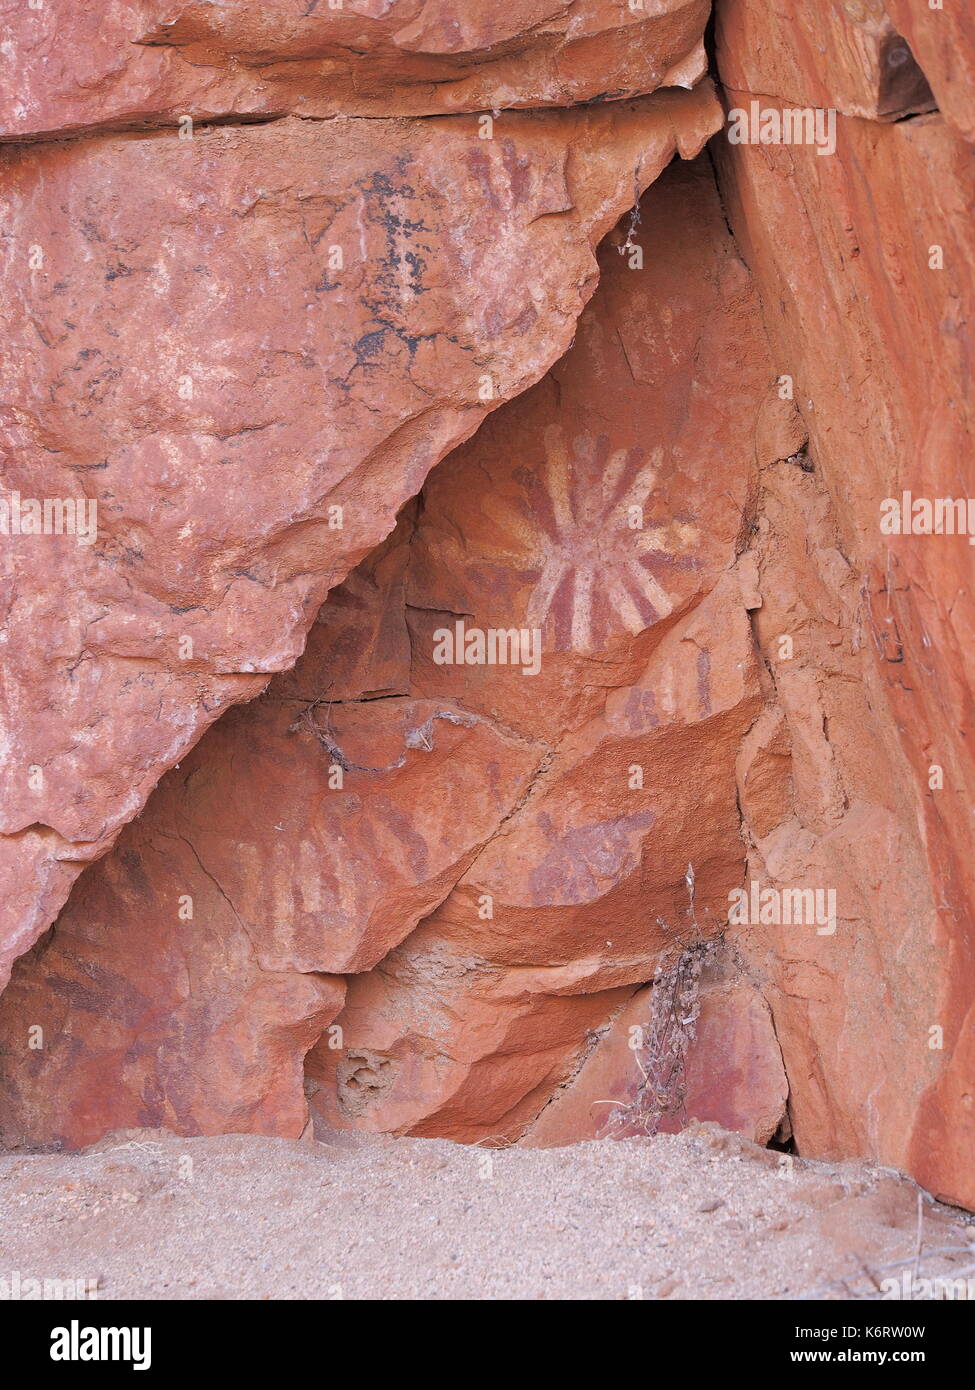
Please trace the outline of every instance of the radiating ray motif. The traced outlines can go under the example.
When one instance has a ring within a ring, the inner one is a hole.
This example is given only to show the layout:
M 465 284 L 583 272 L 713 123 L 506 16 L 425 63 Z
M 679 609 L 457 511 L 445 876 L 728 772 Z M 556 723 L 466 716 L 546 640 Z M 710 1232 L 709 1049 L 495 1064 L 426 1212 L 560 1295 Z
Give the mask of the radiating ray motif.
M 580 433 L 568 440 L 561 424 L 551 424 L 544 432 L 545 460 L 541 470 L 517 469 L 513 475 L 522 495 L 507 506 L 507 524 L 493 507 L 494 519 L 523 542 L 527 522 L 535 536 L 533 548 L 543 552 L 525 620 L 528 626 L 542 629 L 545 649 L 589 652 L 604 649 L 615 637 L 638 633 L 668 614 L 675 605 L 672 580 L 680 572 L 697 567 L 692 553 L 699 533 L 688 517 L 673 513 L 655 520 L 662 499 L 654 494 L 664 454 L 659 447 L 650 455 L 638 447 L 611 450 L 607 436 Z

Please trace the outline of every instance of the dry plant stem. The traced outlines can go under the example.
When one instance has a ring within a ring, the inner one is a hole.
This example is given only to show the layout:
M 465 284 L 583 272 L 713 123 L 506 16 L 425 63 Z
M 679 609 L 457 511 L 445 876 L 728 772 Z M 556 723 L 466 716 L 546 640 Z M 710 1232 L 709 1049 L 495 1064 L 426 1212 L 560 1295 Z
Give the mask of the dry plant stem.
M 705 938 L 698 920 L 695 902 L 695 877 L 693 866 L 689 864 L 685 878 L 689 901 L 686 913 L 693 931 L 690 942 L 682 942 L 660 917 L 657 924 L 674 941 L 654 975 L 650 1014 L 641 1051 L 634 1054 L 644 1076 L 632 1101 L 617 1108 L 610 1125 L 617 1130 L 637 1129 L 648 1135 L 656 1134 L 663 1117 L 674 1115 L 684 1121 L 685 1075 L 688 1050 L 696 1035 L 695 1026 L 699 1013 L 700 980 L 705 967 L 714 960 L 723 940 L 723 934 Z

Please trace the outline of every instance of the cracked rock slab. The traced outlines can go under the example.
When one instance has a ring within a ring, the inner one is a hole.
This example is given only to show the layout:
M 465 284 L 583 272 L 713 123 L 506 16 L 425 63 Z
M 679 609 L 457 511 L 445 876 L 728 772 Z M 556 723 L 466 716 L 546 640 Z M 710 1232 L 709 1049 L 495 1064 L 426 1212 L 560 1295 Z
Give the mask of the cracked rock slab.
M 649 0 L 634 9 L 620 0 L 437 0 L 224 0 L 219 5 L 179 0 L 49 0 L 36 9 L 18 0 L 0 0 L 5 40 L 0 55 L 0 139 L 34 140 L 94 129 L 173 125 L 189 120 L 271 119 L 288 113 L 305 117 L 424 115 L 559 106 L 645 95 L 665 86 L 693 87 L 706 73 L 703 32 L 710 13 L 710 0 Z
M 888 124 L 839 117 L 836 157 L 822 158 L 808 146 L 757 148 L 716 142 L 730 217 L 768 305 L 777 363 L 791 379 L 808 428 L 809 497 L 776 480 L 755 545 L 761 557 L 763 606 L 757 620 L 791 734 L 795 818 L 755 826 L 767 872 L 775 883 L 812 884 L 835 891 L 840 925 L 833 937 L 752 931 L 760 957 L 774 941 L 779 960 L 770 973 L 782 996 L 771 1000 L 789 1072 L 813 1080 L 794 1085 L 795 1133 L 800 1152 L 858 1154 L 905 1168 L 934 1193 L 970 1206 L 975 1198 L 970 1158 L 975 1142 L 975 1115 L 970 1104 L 975 970 L 970 927 L 975 900 L 971 848 L 973 776 L 973 550 L 964 534 L 900 534 L 884 529 L 886 500 L 965 498 L 973 429 L 971 344 L 974 174 L 971 148 L 942 113 Z M 792 661 L 777 656 L 783 632 L 795 641 Z

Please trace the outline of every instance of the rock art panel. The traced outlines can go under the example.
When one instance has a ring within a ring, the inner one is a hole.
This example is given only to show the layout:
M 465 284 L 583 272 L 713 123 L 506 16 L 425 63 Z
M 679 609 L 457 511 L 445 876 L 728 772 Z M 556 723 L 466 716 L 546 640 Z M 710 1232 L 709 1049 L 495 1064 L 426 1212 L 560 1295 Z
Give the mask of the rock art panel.
M 481 0 L 271 0 L 0 3 L 0 297 L 0 597 L 0 987 L 0 1143 L 76 1147 L 128 1126 L 291 1135 L 347 1129 L 545 1146 L 711 1121 L 824 1158 L 861 1157 L 903 1168 L 941 1198 L 974 1207 L 975 935 L 971 843 L 974 508 L 971 491 L 975 35 L 970 8 L 890 0 L 796 1 L 786 9 L 719 0 L 713 42 L 726 113 L 703 80 L 705 0 L 519 0 L 502 10 Z M 731 110 L 815 108 L 829 139 L 730 140 Z
M 475 117 L 386 124 L 372 120 L 225 128 L 182 142 L 173 131 L 148 138 L 108 137 L 0 152 L 0 201 L 6 253 L 0 273 L 8 324 L 0 359 L 0 448 L 9 536 L 3 548 L 6 653 L 0 727 L 13 755 L 3 763 L 3 972 L 54 914 L 80 864 L 103 853 L 158 779 L 231 703 L 254 697 L 272 672 L 292 666 L 325 593 L 392 530 L 398 509 L 418 491 L 429 469 L 504 399 L 532 385 L 565 349 L 597 276 L 592 247 L 675 153 L 693 155 L 716 122 L 713 95 L 701 90 L 554 114 L 510 113 L 492 141 L 481 141 Z M 97 517 L 95 532 L 33 535 L 29 502 L 56 504 L 59 516 Z M 39 899 L 23 890 L 31 870 L 42 887 Z
M 181 775 L 175 771 L 160 789 L 154 818 L 127 826 L 116 850 L 80 881 L 56 929 L 19 963 L 0 1004 L 0 1141 L 9 1148 L 21 1144 L 78 1148 L 120 1128 L 164 1128 L 189 1135 L 248 1131 L 296 1138 L 307 1121 L 302 1079 L 302 1057 L 342 1007 L 346 982 L 336 975 L 263 970 L 245 925 L 182 831 L 172 792 Z
M 477 1138 L 515 1138 L 577 1063 L 589 1033 L 646 980 L 690 908 L 703 930 L 717 932 L 744 867 L 734 783 L 736 747 L 762 707 L 761 680 L 735 562 L 771 377 L 749 278 L 731 249 L 707 164 L 673 167 L 601 251 L 604 282 L 552 393 L 546 389 L 502 408 L 528 451 L 548 429 L 547 498 L 575 498 L 577 534 L 602 534 L 604 567 L 582 554 L 570 576 L 569 605 L 606 586 L 614 597 L 601 626 L 544 617 L 528 618 L 544 577 L 552 511 L 523 488 L 534 461 L 479 435 L 480 449 L 457 451 L 398 526 L 321 608 L 302 659 L 253 704 L 230 711 L 166 779 L 139 820 L 140 834 L 158 838 L 169 824 L 195 858 L 180 865 L 188 893 L 217 888 L 231 919 L 195 918 L 199 958 L 223 958 L 228 925 L 252 945 L 252 973 L 223 979 L 222 996 L 240 1010 L 266 978 L 352 975 L 350 1006 L 309 1062 L 317 1113 L 331 1122 Z M 555 683 L 504 666 L 452 666 L 432 659 L 439 602 L 475 629 L 539 623 L 542 661 L 561 669 Z M 12 1054 L 42 979 L 85 969 L 71 902 L 46 943 L 20 965 L 0 1017 Z M 34 1076 L 28 1116 L 21 1084 L 3 1131 L 40 1133 L 78 1144 L 93 1136 L 57 1117 L 58 1067 L 48 1092 Z M 186 929 L 171 910 L 172 889 L 143 867 L 142 947 L 165 961 Z M 382 1106 L 348 1107 L 345 1090 L 376 1091 L 355 1066 L 359 1055 L 395 1059 L 398 1079 Z M 641 227 L 686 227 L 682 254 L 642 264 L 632 253 Z M 117 858 L 139 865 L 140 850 L 125 840 L 86 877 L 90 902 L 113 883 Z M 602 386 L 619 377 L 627 408 L 611 418 L 575 357 L 603 364 Z M 118 1123 L 128 1122 L 133 1103 L 113 1053 L 103 1058 L 101 1092 L 120 1095 Z M 107 903 L 99 916 L 103 959 L 126 954 L 117 940 L 131 925 Z M 697 506 L 690 489 L 718 461 L 728 496 Z M 170 1043 L 196 1074 L 195 1039 L 181 1032 Z M 66 1031 L 85 1049 L 87 1021 L 73 1016 Z M 442 1033 L 423 1022 L 439 989 Z M 580 700 L 570 688 L 583 672 L 594 689 Z M 449 583 L 433 592 L 440 546 Z M 495 904 L 488 919 L 477 910 L 484 893 Z M 498 550 L 513 530 L 523 549 Z M 622 290 L 628 277 L 642 286 L 631 300 Z M 435 984 L 422 984 L 429 962 L 437 962 Z M 673 410 L 684 429 L 666 432 Z M 684 795 L 690 768 L 698 791 Z M 485 673 L 502 677 L 494 694 Z M 704 278 L 686 273 L 703 260 Z
M 691 894 L 701 931 L 719 931 L 727 915 L 728 894 L 741 878 L 742 848 L 731 769 L 739 742 L 761 709 L 761 689 L 749 625 L 736 582 L 729 580 L 663 642 L 637 681 L 607 694 L 604 712 L 562 736 L 534 782 L 531 797 L 478 858 L 431 922 L 453 942 L 507 965 L 543 964 L 570 968 L 579 988 L 643 982 L 648 965 L 684 922 Z M 479 908 L 485 897 L 490 900 L 490 919 Z
M 217 5 L 190 0 L 48 0 L 36 9 L 15 0 L 1 0 L 0 13 L 6 38 L 0 58 L 0 139 L 38 139 L 98 128 L 136 128 L 217 119 L 272 119 L 289 113 L 304 117 L 430 115 L 601 102 L 648 94 L 663 86 L 693 87 L 707 72 L 702 36 L 710 13 L 709 0 L 658 0 L 635 9 L 617 0 L 518 0 L 502 8 L 488 0 L 311 0 L 235 0 Z
M 307 1122 L 301 1067 L 304 1054 L 338 1012 L 346 987 L 338 972 L 369 969 L 437 905 L 522 793 L 540 753 L 450 703 L 393 698 L 318 705 L 290 692 L 313 679 L 314 650 L 252 705 L 231 711 L 158 787 L 141 817 L 124 831 L 114 850 L 87 873 L 48 937 L 17 965 L 0 1006 L 0 1045 L 6 1080 L 0 1100 L 0 1137 L 79 1148 L 111 1129 L 163 1124 L 183 1133 L 252 1131 L 296 1137 Z M 371 578 L 366 565 L 360 582 L 338 590 L 339 599 L 359 598 Z
M 692 169 L 671 168 L 638 213 L 619 227 L 603 251 L 599 304 L 580 320 L 574 348 L 519 402 L 491 415 L 481 430 L 429 479 L 411 550 L 407 595 L 416 682 L 422 691 L 452 691 L 467 704 L 534 735 L 549 733 L 556 709 L 558 728 L 573 727 L 602 710 L 607 690 L 635 682 L 657 643 L 708 593 L 734 556 L 755 461 L 757 423 L 774 380 L 750 278 L 725 230 L 708 165 L 699 161 Z M 536 629 L 544 656 L 538 672 L 525 678 L 522 663 L 469 664 L 443 660 L 433 634 L 459 619 L 470 629 Z
M 427 482 L 412 541 L 407 590 L 416 682 L 426 695 L 437 689 L 544 741 L 547 751 L 527 796 L 437 909 L 389 960 L 354 984 L 340 1022 L 363 1069 L 323 1042 L 308 1056 L 315 1116 L 324 1125 L 508 1142 L 524 1134 L 545 1098 L 539 1082 L 550 1053 L 520 1071 L 510 1030 L 528 1009 L 540 1028 L 548 1011 L 586 1002 L 585 1028 L 596 1029 L 655 971 L 658 960 L 684 936 L 717 937 L 727 919 L 729 892 L 743 880 L 744 859 L 732 769 L 740 742 L 763 707 L 763 684 L 736 563 L 759 454 L 775 431 L 767 348 L 751 284 L 728 239 L 707 165 L 669 170 L 643 202 L 638 229 L 626 222 L 603 247 L 601 289 L 581 321 L 574 348 L 539 387 L 500 411 Z M 437 634 L 460 623 L 469 631 L 537 629 L 543 659 L 536 675 L 514 665 L 437 662 Z M 545 1085 L 568 1082 L 591 1046 L 577 1027 Z M 636 268 L 630 249 L 664 224 L 676 232 L 667 252 Z M 494 1085 L 502 1088 L 485 1131 L 477 1097 Z M 441 994 L 450 1000 L 438 1013 L 430 1000 Z
M 435 1135 L 476 1142 L 518 1139 L 555 1086 L 568 1080 L 586 1052 L 587 1035 L 600 1026 L 685 934 L 718 936 L 727 916 L 729 891 L 742 880 L 743 858 L 732 773 L 737 745 L 761 706 L 750 631 L 739 596 L 739 637 L 714 648 L 714 669 L 703 684 L 700 637 L 732 622 L 732 601 L 724 596 L 716 605 L 706 600 L 683 629 L 681 654 L 663 648 L 640 682 L 610 694 L 606 714 L 567 734 L 543 759 L 526 796 L 444 901 L 393 956 L 351 983 L 348 1008 L 338 1018 L 348 1052 L 337 1051 L 325 1040 L 309 1055 L 313 1113 L 324 1126 Z M 350 1067 L 350 1055 L 382 1073 L 374 1082 Z M 684 795 L 690 768 L 696 781 L 693 802 Z M 635 786 L 638 768 L 647 785 Z

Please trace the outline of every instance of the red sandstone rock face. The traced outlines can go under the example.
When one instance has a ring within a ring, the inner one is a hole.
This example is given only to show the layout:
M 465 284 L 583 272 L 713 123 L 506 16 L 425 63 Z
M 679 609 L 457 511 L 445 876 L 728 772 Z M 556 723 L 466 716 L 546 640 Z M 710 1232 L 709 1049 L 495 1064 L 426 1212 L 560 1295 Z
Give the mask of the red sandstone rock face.
M 941 114 L 969 140 L 975 139 L 975 14 L 967 4 L 917 5 L 908 0 L 884 0 L 890 18 L 909 44 L 932 89 Z
M 5 915 L 0 956 L 3 973 L 55 913 L 79 864 L 102 854 L 160 777 L 228 705 L 258 693 L 268 673 L 293 665 L 320 600 L 386 534 L 435 461 L 474 430 L 489 409 L 533 383 L 564 350 L 596 277 L 591 248 L 676 151 L 693 154 L 716 121 L 713 97 L 703 90 L 565 114 L 506 115 L 492 140 L 480 140 L 474 118 L 389 125 L 360 121 L 214 130 L 184 142 L 173 134 L 4 151 L 0 192 L 9 252 L 0 273 L 9 322 L 0 358 L 4 487 L 26 498 L 71 498 L 97 504 L 98 540 L 82 545 L 75 536 L 16 536 L 4 547 L 6 636 L 3 791 Z M 31 866 L 43 885 L 39 899 L 23 891 Z
M 589 1034 L 626 1000 L 630 991 L 620 989 L 581 994 L 560 994 L 551 972 L 501 969 L 482 959 L 451 950 L 437 933 L 419 932 L 375 971 L 352 979 L 347 1008 L 340 1014 L 341 1049 L 323 1039 L 308 1060 L 309 1091 L 316 1123 L 328 1129 L 354 1129 L 442 1137 L 494 1146 L 519 1138 L 557 1086 L 570 1076 Z
M 596 1138 L 617 1138 L 677 1132 L 690 1120 L 712 1121 L 765 1145 L 774 1135 L 784 1118 L 788 1087 L 768 1008 L 757 988 L 742 982 L 703 981 L 698 989 L 687 990 L 691 954 L 685 953 L 651 986 L 637 992 L 611 1022 L 571 1084 L 556 1093 L 523 1142 L 530 1147 L 553 1147 Z
M 719 931 L 744 865 L 729 761 L 761 702 L 750 631 L 737 579 L 720 571 L 733 563 L 770 375 L 755 297 L 729 242 L 705 168 L 671 171 L 644 202 L 639 240 L 664 224 L 676 230 L 670 253 L 635 271 L 618 252 L 626 227 L 603 252 L 603 281 L 569 355 L 540 387 L 499 414 L 431 479 L 423 497 L 407 582 L 416 676 L 422 690 L 445 689 L 546 742 L 548 752 L 528 796 L 434 914 L 370 977 L 355 981 L 341 1017 L 347 1053 L 321 1043 L 308 1058 L 315 1114 L 327 1125 L 503 1142 L 521 1136 L 556 1084 L 568 1080 L 585 1052 L 587 1031 L 608 1019 L 676 937 Z M 460 612 L 469 627 L 539 627 L 545 654 L 537 677 L 502 668 L 438 666 L 432 656 L 435 630 Z M 695 487 L 690 477 L 707 472 L 720 456 L 726 494 Z M 469 518 L 482 495 L 485 519 L 474 529 Z M 630 530 L 631 506 L 641 510 L 642 529 Z M 552 740 L 553 714 L 568 733 Z M 681 793 L 693 768 L 694 800 Z M 707 498 L 705 515 L 690 499 Z
M 239 0 L 215 5 L 182 0 L 47 0 L 37 10 L 15 0 L 2 0 L 5 40 L 0 61 L 0 139 L 34 139 L 94 128 L 177 124 L 186 115 L 197 121 L 226 117 L 274 118 L 288 113 L 306 117 L 419 115 L 551 106 L 645 95 L 662 86 L 695 86 L 707 70 L 702 39 L 710 8 L 708 0 L 658 0 L 632 8 L 618 0 L 516 0 L 501 7 L 489 0 Z
M 970 491 L 972 345 L 971 214 L 975 191 L 971 151 L 942 115 L 931 114 L 888 127 L 840 117 L 836 156 L 826 158 L 807 147 L 730 146 L 718 141 L 730 218 L 763 292 L 778 370 L 791 378 L 810 438 L 809 455 L 823 484 L 819 502 L 785 498 L 778 482 L 764 554 L 759 632 L 774 672 L 793 746 L 794 820 L 783 817 L 782 779 L 771 770 L 772 744 L 749 748 L 745 774 L 756 788 L 760 824 L 752 833 L 774 882 L 832 885 L 841 904 L 836 937 L 752 931 L 750 944 L 774 980 L 773 1011 L 793 1088 L 790 1106 L 801 1153 L 865 1153 L 908 1168 L 928 1186 L 955 1201 L 972 1204 L 973 1112 L 963 1099 L 972 1071 L 973 942 L 966 924 L 972 915 L 971 824 L 972 551 L 964 536 L 886 535 L 880 523 L 885 499 L 965 497 Z M 751 69 L 741 35 L 726 21 L 722 62 L 738 81 Z M 963 84 L 954 84 L 951 120 L 962 127 Z M 794 637 L 792 665 L 778 659 L 778 637 Z M 804 553 L 787 555 L 788 537 L 808 532 Z M 774 66 L 761 75 L 761 92 L 774 91 Z M 945 73 L 937 63 L 926 74 L 937 89 Z M 775 809 L 757 789 L 769 777 Z M 935 32 L 924 19 L 914 34 Z
M 759 607 L 753 613 L 756 634 L 775 683 L 777 702 L 749 732 L 739 755 L 739 800 L 751 847 L 747 881 L 763 890 L 817 889 L 835 894 L 835 924 L 824 919 L 795 925 L 752 918 L 729 929 L 752 968 L 768 982 L 766 991 L 789 1075 L 811 1079 L 790 1089 L 790 1118 L 800 1152 L 881 1155 L 890 1163 L 909 1164 L 909 1137 L 926 1089 L 938 1076 L 938 1056 L 928 1046 L 930 1021 L 938 1016 L 945 966 L 932 935 L 927 863 L 911 817 L 913 807 L 896 744 L 872 675 L 873 647 L 856 634 L 865 621 L 860 577 L 850 564 L 817 468 L 815 475 L 784 462 L 764 472 L 756 545 Z
M 838 0 L 834 5 L 820 0 L 790 0 L 789 13 L 770 16 L 769 7 L 760 0 L 725 0 L 716 7 L 716 38 L 720 73 L 730 98 L 739 92 L 770 99 L 770 104 L 834 108 L 847 115 L 887 121 L 911 112 L 929 109 L 934 104 L 926 76 L 919 67 L 904 30 L 891 21 L 892 6 L 884 0 Z
M 305 1124 L 300 1062 L 341 1004 L 345 983 L 326 972 L 365 970 L 387 952 L 440 900 L 523 789 L 532 763 L 530 748 L 444 702 L 396 700 L 336 707 L 328 713 L 327 749 L 309 728 L 291 727 L 306 706 L 277 694 L 275 686 L 252 708 L 232 712 L 156 791 L 143 817 L 125 831 L 114 851 L 92 869 L 60 918 L 53 938 L 16 969 L 3 1001 L 5 1054 L 25 1060 L 23 1072 L 11 1064 L 12 1087 L 0 1105 L 5 1142 L 25 1136 L 76 1146 L 122 1125 L 161 1123 L 187 1133 L 229 1130 L 298 1135 Z M 24 1052 L 33 1025 L 44 1028 L 44 1053 Z M 82 1077 L 76 1104 L 65 1108 L 60 1096 Z M 121 992 L 118 1007 L 108 1005 L 112 988 Z
M 223 979 L 226 1008 L 260 1010 L 262 971 L 286 980 L 352 972 L 350 1004 L 310 1061 L 317 1111 L 328 1123 L 495 1140 L 517 1137 L 575 1065 L 587 1037 L 651 974 L 660 951 L 688 931 L 718 932 L 744 868 L 734 787 L 737 746 L 760 708 L 760 680 L 734 562 L 761 421 L 767 423 L 770 370 L 754 292 L 728 238 L 707 166 L 671 170 L 643 205 L 636 241 L 664 225 L 681 230 L 669 256 L 620 255 L 630 218 L 602 252 L 603 282 L 568 357 L 539 388 L 498 411 L 496 426 L 450 457 L 385 544 L 322 607 L 304 658 L 255 704 L 227 715 L 154 796 L 138 824 L 156 842 L 177 827 L 197 863 L 179 862 L 183 894 L 206 900 L 216 886 L 233 917 L 195 916 L 199 959 L 226 959 L 228 929 L 252 942 L 254 970 Z M 90 938 L 74 924 L 72 902 L 47 947 L 19 966 L 3 1007 L 5 1050 L 13 1056 L 57 978 L 85 970 Z M 440 664 L 437 633 L 460 616 L 472 630 L 539 628 L 540 667 Z M 105 1116 L 81 1115 L 67 1125 L 57 1106 L 64 1073 L 56 1067 L 17 1086 L 3 1129 L 77 1144 L 92 1139 Z M 170 960 L 186 930 L 172 912 L 171 865 L 161 880 L 154 861 L 143 865 L 142 943 L 155 960 Z M 106 959 L 123 924 L 111 900 L 117 862 L 143 864 L 135 832 L 87 876 L 87 913 L 111 924 L 97 939 Z M 117 1098 L 117 1124 L 131 1123 L 138 1097 L 93 1035 L 90 1084 Z M 167 1044 L 195 1075 L 211 1074 L 218 1096 L 232 1091 L 232 1079 L 198 1058 L 199 1037 L 181 1030 Z M 47 1029 L 86 1048 L 87 1020 L 80 1014 Z M 719 457 L 725 489 L 716 496 L 700 485 Z M 300 1101 L 292 1096 L 279 1123 L 300 1130 Z M 693 801 L 683 795 L 689 767 L 696 781 Z M 619 403 L 611 415 L 601 407 L 610 389 Z
M 346 984 L 340 977 L 264 968 L 255 952 L 254 939 L 184 833 L 178 809 L 182 769 L 164 782 L 153 801 L 153 818 L 127 826 L 117 850 L 80 881 L 54 935 L 40 944 L 34 970 L 18 970 L 3 1000 L 4 1083 L 0 1132 L 4 1145 L 39 1142 L 74 1148 L 121 1126 L 165 1127 L 184 1134 L 247 1132 L 291 1136 L 301 1133 L 306 1113 L 302 1087 L 302 1058 L 342 1006 Z
M 47 4 L 6 6 L 0 108 L 0 153 L 0 289 L 9 312 L 0 366 L 4 491 L 98 502 L 98 541 L 20 535 L 4 543 L 2 967 L 30 947 L 92 859 L 51 934 L 18 962 L 0 1008 L 1 1140 L 76 1146 L 127 1125 L 299 1135 L 308 1123 L 488 1143 L 560 1144 L 715 1119 L 763 1142 L 792 1134 L 803 1155 L 869 1157 L 905 1168 L 940 1196 L 975 1207 L 975 958 L 971 856 L 972 551 L 964 535 L 891 534 L 880 523 L 891 498 L 964 498 L 971 487 L 975 44 L 970 11 L 889 0 L 795 0 L 787 15 L 746 0 L 718 4 L 714 45 L 727 108 L 813 106 L 837 110 L 836 150 L 714 141 L 723 209 L 706 163 L 663 170 L 674 152 L 691 157 L 721 119 L 709 91 L 647 93 L 700 80 L 705 4 L 673 0 L 634 10 L 613 0 L 518 0 L 510 7 L 417 1 Z

